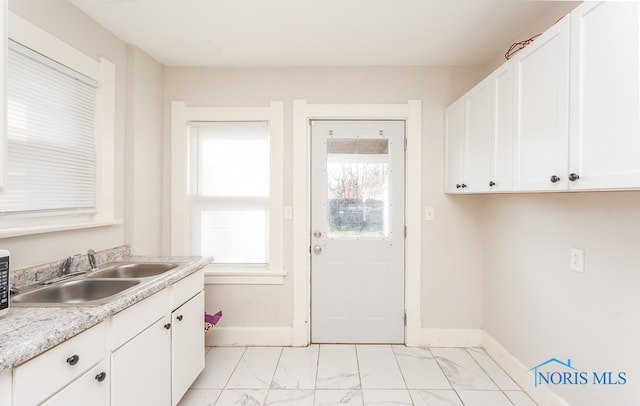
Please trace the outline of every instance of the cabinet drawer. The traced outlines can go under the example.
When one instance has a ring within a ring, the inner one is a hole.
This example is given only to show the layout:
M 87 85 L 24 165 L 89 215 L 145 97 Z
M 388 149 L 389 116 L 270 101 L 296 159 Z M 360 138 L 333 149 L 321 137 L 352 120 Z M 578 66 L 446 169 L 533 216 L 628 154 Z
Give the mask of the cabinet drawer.
M 14 388 L 14 405 L 29 405 L 39 403 L 80 376 L 104 358 L 106 347 L 106 330 L 105 323 L 101 323 L 15 368 L 13 372 Z
M 204 286 L 204 268 L 190 275 L 174 284 L 171 288 L 171 310 L 173 310 L 180 306 L 203 290 Z
M 120 347 L 150 325 L 167 314 L 169 310 L 169 293 L 168 289 L 164 289 L 117 314 L 112 317 L 112 340 L 111 349 L 114 350 Z
M 105 406 L 109 405 L 109 374 L 107 370 L 107 364 L 103 361 L 66 387 L 53 397 L 44 403 L 43 406 L 63 406 L 78 405 Z

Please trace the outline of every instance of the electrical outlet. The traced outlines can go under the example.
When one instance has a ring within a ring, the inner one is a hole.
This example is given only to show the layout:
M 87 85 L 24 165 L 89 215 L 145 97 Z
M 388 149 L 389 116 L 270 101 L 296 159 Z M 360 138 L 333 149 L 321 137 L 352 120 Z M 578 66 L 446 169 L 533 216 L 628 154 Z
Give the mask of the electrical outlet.
M 584 272 L 584 249 L 572 248 L 570 250 L 570 270 L 577 272 Z

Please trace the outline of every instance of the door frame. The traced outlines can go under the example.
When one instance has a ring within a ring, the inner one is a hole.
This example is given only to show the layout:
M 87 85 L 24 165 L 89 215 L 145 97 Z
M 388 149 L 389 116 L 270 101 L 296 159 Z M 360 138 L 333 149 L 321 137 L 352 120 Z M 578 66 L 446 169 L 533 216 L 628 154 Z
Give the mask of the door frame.
M 309 247 L 311 246 L 311 146 L 310 119 L 356 119 L 379 120 L 390 119 L 406 121 L 406 131 L 407 147 L 405 154 L 405 223 L 407 227 L 405 243 L 405 311 L 406 315 L 405 344 L 411 346 L 419 346 L 422 341 L 421 308 L 421 245 L 422 143 L 422 104 L 420 100 L 410 100 L 405 104 L 309 104 L 304 100 L 295 99 L 293 103 L 293 200 L 293 317 L 292 346 L 308 346 L 311 341 L 311 255 Z M 418 198 L 406 198 L 409 190 L 419 190 Z

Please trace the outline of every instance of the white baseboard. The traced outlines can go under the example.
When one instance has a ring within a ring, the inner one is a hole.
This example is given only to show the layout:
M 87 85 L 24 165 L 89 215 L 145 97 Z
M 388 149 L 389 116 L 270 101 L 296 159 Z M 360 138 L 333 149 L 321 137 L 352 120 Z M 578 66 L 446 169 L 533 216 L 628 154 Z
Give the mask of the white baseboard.
M 521 362 L 510 353 L 496 340 L 492 336 L 486 332 L 482 330 L 482 346 L 489 356 L 501 366 L 514 380 L 538 405 L 545 406 L 568 406 L 568 403 L 546 386 L 533 387 L 533 376 L 528 367 L 524 366 Z
M 293 329 L 290 327 L 212 327 L 205 335 L 205 346 L 293 346 Z
M 421 345 L 429 347 L 480 347 L 482 344 L 482 330 L 478 329 L 432 329 L 426 328 L 422 330 Z

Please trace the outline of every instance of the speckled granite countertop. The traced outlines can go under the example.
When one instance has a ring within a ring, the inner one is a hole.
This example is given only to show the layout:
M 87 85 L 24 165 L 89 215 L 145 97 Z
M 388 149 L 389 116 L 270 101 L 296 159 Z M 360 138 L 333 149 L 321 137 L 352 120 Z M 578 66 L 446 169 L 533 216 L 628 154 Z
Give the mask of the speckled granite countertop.
M 142 300 L 202 268 L 211 262 L 211 257 L 165 257 L 131 256 L 118 260 L 123 261 L 148 262 L 171 262 L 180 263 L 178 267 L 157 277 L 144 280 L 127 293 L 106 304 L 92 307 L 48 307 L 44 308 L 10 307 L 9 313 L 0 319 L 0 373 L 24 362 L 84 331 L 113 315 Z

